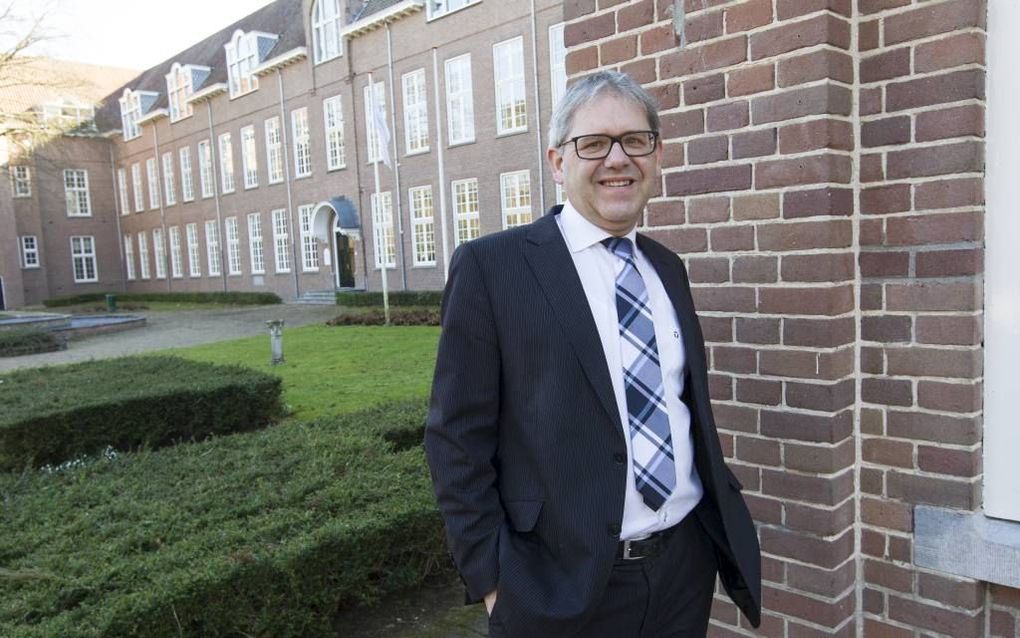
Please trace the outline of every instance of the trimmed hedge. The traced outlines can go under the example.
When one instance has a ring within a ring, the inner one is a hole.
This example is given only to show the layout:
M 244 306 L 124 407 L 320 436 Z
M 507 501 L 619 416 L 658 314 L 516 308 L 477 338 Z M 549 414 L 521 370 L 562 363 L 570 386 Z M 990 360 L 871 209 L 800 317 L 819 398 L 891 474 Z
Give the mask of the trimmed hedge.
M 282 303 L 282 299 L 274 293 L 236 292 L 181 292 L 159 293 L 133 293 L 118 292 L 114 293 L 93 293 L 53 298 L 44 300 L 43 304 L 48 307 L 59 307 L 98 302 L 104 302 L 107 294 L 113 294 L 118 301 L 151 302 L 206 303 L 214 303 L 244 305 L 266 305 Z
M 440 306 L 442 299 L 443 291 L 399 291 L 389 293 L 389 305 L 394 306 Z M 381 292 L 351 292 L 345 291 L 336 293 L 336 302 L 338 306 L 354 307 L 383 306 L 383 296 Z
M 405 326 L 414 325 L 421 325 L 436 326 L 440 325 L 440 312 L 438 308 L 390 308 L 390 315 L 391 325 Z M 365 312 L 340 315 L 327 321 L 326 325 L 335 326 L 364 325 L 385 325 L 385 314 L 383 309 L 372 308 Z
M 82 455 L 94 454 L 110 446 L 118 450 L 161 447 L 180 441 L 261 428 L 282 415 L 280 378 L 240 366 L 221 366 L 173 357 L 129 357 L 19 371 L 0 377 L 0 406 L 0 469 L 19 469 L 30 465 L 57 464 Z
M 51 332 L 31 329 L 0 330 L 0 357 L 12 357 L 60 350 L 64 345 L 63 341 Z
M 261 636 L 284 638 L 337 635 L 330 622 L 338 609 L 368 602 L 421 583 L 429 575 L 449 566 L 422 447 L 397 452 L 379 434 L 403 430 L 424 420 L 424 406 L 407 403 L 310 423 L 291 422 L 261 431 L 88 463 L 84 467 L 56 473 L 0 474 L 0 634 L 8 638 L 143 636 L 149 638 Z

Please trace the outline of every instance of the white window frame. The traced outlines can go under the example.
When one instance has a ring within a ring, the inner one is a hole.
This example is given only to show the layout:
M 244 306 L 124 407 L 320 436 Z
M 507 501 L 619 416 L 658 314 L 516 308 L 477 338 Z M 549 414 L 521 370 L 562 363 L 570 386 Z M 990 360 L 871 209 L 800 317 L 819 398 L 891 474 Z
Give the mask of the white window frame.
M 155 228 L 152 230 L 153 248 L 155 267 L 155 278 L 161 280 L 166 278 L 166 252 L 162 228 Z
M 316 0 L 312 9 L 313 42 L 314 52 L 314 63 L 319 64 L 340 57 L 343 53 L 343 41 L 340 36 L 341 22 L 342 17 L 338 0 Z
M 139 162 L 134 162 L 131 167 L 134 207 L 134 213 L 140 213 L 144 211 L 144 200 L 143 185 L 141 173 L 141 168 Z
M 506 229 L 526 224 L 532 222 L 533 214 L 530 177 L 530 170 L 522 170 L 513 172 L 501 173 L 500 178 L 501 202 L 503 228 Z
M 245 33 L 239 30 L 234 33 L 230 42 L 224 45 L 228 70 L 228 82 L 230 99 L 240 97 L 258 89 L 258 78 L 251 72 L 259 63 L 257 36 L 255 32 Z
M 125 168 L 122 167 L 117 170 L 118 191 L 120 207 L 120 213 L 122 216 L 130 214 L 130 201 L 128 192 L 127 177 L 127 172 Z
M 172 226 L 168 228 L 170 251 L 171 274 L 172 278 L 177 279 L 183 278 L 183 270 L 181 246 L 180 230 L 178 226 Z
M 252 275 L 260 275 L 265 273 L 265 267 L 264 250 L 261 218 L 260 213 L 250 213 L 247 217 L 250 263 Z
M 31 197 L 31 171 L 29 166 L 25 165 L 10 166 L 11 172 L 13 198 L 26 198 Z
M 202 273 L 201 266 L 201 257 L 199 244 L 197 223 L 188 223 L 185 227 L 186 233 L 188 262 L 189 268 L 189 277 L 194 278 L 201 277 Z
M 170 122 L 173 123 L 189 117 L 193 114 L 193 107 L 187 100 L 193 94 L 192 77 L 192 72 L 187 66 L 183 66 L 178 63 L 174 63 L 169 73 L 165 76 L 166 80 Z
M 194 201 L 194 190 L 190 146 L 186 146 L 179 149 L 179 156 L 181 176 L 182 198 L 184 202 L 190 202 Z
M 412 228 L 412 257 L 414 266 L 436 266 L 436 249 L 434 215 L 434 207 L 431 184 L 410 188 L 408 192 L 410 217 Z
M 244 187 L 246 190 L 258 187 L 259 182 L 258 177 L 258 166 L 257 151 L 255 139 L 255 131 L 253 125 L 248 125 L 241 128 L 240 132 L 242 155 L 242 166 L 244 178 Z
M 131 235 L 126 233 L 123 237 L 124 253 L 127 281 L 134 281 L 136 278 L 136 273 L 134 255 L 134 243 Z
M 473 83 L 471 75 L 471 54 L 465 54 L 446 60 L 444 64 L 447 105 L 447 117 L 448 141 L 450 146 L 475 142 L 473 98 Z M 454 121 L 459 118 L 460 122 Z
M 506 135 L 526 131 L 528 127 L 526 89 L 524 65 L 524 57 L 523 36 L 519 36 L 494 44 L 492 48 L 495 101 L 495 113 L 497 129 L 497 135 Z
M 20 237 L 21 259 L 21 265 L 22 269 L 35 269 L 40 268 L 39 249 L 38 237 L 34 235 L 24 235 Z
M 376 269 L 382 269 L 384 258 L 386 268 L 396 268 L 396 250 L 393 219 L 392 193 L 388 191 L 371 194 L 371 207 L 373 228 L 374 250 L 374 263 Z M 385 249 L 385 258 L 383 253 Z
M 227 132 L 218 135 L 218 146 L 220 163 L 221 185 L 221 193 L 226 194 L 233 193 L 235 189 L 235 180 L 231 133 Z
M 209 139 L 203 139 L 198 144 L 198 151 L 200 175 L 200 184 L 201 194 L 203 198 L 213 197 L 215 186 L 215 179 L 211 145 Z
M 140 279 L 147 280 L 151 279 L 151 267 L 149 259 L 148 239 L 145 232 L 141 231 L 136 234 L 138 246 L 140 271 Z
M 549 27 L 549 36 L 551 100 L 551 105 L 554 109 L 565 93 L 567 86 L 567 78 L 565 62 L 566 54 L 566 48 L 564 42 L 564 36 L 565 22 L 560 22 Z
M 208 276 L 214 277 L 222 275 L 222 269 L 219 230 L 216 220 L 207 220 L 204 225 L 206 245 Z
M 319 259 L 317 242 L 312 228 L 312 224 L 314 209 L 314 205 L 303 205 L 298 207 L 300 235 L 302 248 L 302 272 L 318 272 L 319 268 Z
M 280 124 L 280 119 L 277 115 L 265 120 L 264 124 L 266 144 L 267 166 L 268 173 L 267 178 L 269 184 L 281 183 L 284 179 L 284 164 L 282 134 Z
M 89 188 L 88 173 L 87 169 L 63 169 L 66 213 L 67 217 L 92 217 Z
M 302 107 L 291 111 L 292 137 L 293 137 L 295 178 L 309 177 L 312 173 L 310 139 L 310 131 L 307 107 Z
M 326 143 L 326 152 L 327 170 L 337 170 L 346 167 L 344 131 L 344 123 L 341 94 L 323 100 L 323 112 Z
M 427 14 L 427 20 L 433 20 L 473 5 L 478 4 L 481 0 L 426 0 Z
M 275 209 L 271 214 L 273 227 L 274 257 L 275 273 L 290 273 L 289 218 L 286 209 Z
M 372 98 L 369 85 L 363 86 L 363 97 L 365 112 L 367 163 L 371 164 L 383 160 L 383 151 L 379 137 L 379 132 L 376 127 L 372 107 Z M 382 81 L 376 81 L 373 87 L 375 94 L 375 109 L 383 113 L 386 119 L 386 96 L 385 87 Z
M 163 182 L 165 202 L 168 207 L 176 204 L 176 190 L 174 170 L 174 158 L 172 152 L 165 152 L 162 156 Z
M 98 281 L 98 265 L 96 255 L 95 236 L 70 236 L 73 278 L 75 283 L 92 283 Z M 83 276 L 79 277 L 78 264 L 81 263 Z M 90 268 L 92 277 L 88 276 Z
M 236 216 L 233 216 L 225 218 L 225 232 L 227 243 L 227 255 L 228 275 L 233 276 L 237 276 L 242 274 L 241 267 L 241 256 L 239 230 Z
M 141 135 L 139 123 L 141 116 L 141 102 L 139 93 L 126 88 L 119 102 L 122 124 L 122 140 L 127 141 L 137 138 Z
M 146 169 L 148 193 L 149 205 L 149 209 L 158 209 L 160 206 L 160 188 L 157 161 L 155 157 L 146 159 Z
M 407 73 L 402 76 L 402 84 L 404 119 L 405 145 L 405 154 L 410 155 L 429 152 L 429 129 L 426 74 L 424 67 Z
M 480 236 L 479 182 L 476 177 L 451 181 L 451 189 L 453 197 L 455 226 L 455 245 L 459 246 L 460 244 Z

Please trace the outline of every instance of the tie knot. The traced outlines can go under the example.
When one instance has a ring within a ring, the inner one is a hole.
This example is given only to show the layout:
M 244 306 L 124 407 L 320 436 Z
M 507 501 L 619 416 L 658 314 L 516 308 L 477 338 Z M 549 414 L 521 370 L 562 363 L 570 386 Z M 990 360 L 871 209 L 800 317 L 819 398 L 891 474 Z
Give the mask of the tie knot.
M 611 252 L 621 259 L 626 261 L 632 259 L 634 250 L 633 244 L 629 238 L 623 237 L 607 237 L 600 242 Z

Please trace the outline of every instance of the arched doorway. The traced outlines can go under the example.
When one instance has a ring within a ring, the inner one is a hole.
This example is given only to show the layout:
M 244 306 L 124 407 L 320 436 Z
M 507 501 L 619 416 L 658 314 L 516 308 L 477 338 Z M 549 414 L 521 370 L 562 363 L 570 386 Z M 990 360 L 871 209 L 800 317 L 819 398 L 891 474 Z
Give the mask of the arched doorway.
M 336 288 L 355 288 L 355 258 L 354 239 L 340 223 L 339 218 L 335 217 L 332 234 L 332 249 L 336 264 L 334 269 Z
M 322 202 L 316 206 L 312 221 L 313 235 L 327 246 L 322 260 L 332 271 L 335 289 L 355 288 L 357 279 L 356 266 L 357 245 L 360 240 L 360 231 L 357 214 L 350 200 L 341 196 Z

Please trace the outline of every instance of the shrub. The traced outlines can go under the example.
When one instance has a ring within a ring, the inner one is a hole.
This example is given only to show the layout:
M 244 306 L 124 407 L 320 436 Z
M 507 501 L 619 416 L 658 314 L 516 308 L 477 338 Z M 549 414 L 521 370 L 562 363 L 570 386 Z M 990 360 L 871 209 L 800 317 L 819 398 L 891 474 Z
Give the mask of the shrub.
M 282 303 L 282 299 L 274 293 L 240 292 L 208 292 L 130 293 L 121 292 L 117 293 L 93 293 L 53 298 L 44 300 L 43 304 L 48 307 L 60 307 L 105 301 L 106 294 L 113 294 L 118 301 L 151 302 L 204 303 L 213 303 L 243 305 L 265 305 Z
M 440 324 L 440 314 L 438 308 L 391 308 L 390 313 L 391 325 L 407 326 L 412 325 L 425 325 L 436 326 Z M 385 314 L 382 309 L 372 308 L 365 312 L 340 315 L 327 321 L 327 325 L 333 326 L 356 325 L 385 325 Z
M 372 432 L 388 432 L 392 424 L 424 420 L 424 408 L 403 404 L 311 423 L 292 422 L 265 430 L 94 462 L 63 472 L 0 475 L 0 562 L 0 634 L 8 638 L 139 636 L 150 638 L 257 636 L 284 638 L 337 635 L 330 622 L 337 609 L 378 600 L 381 596 L 413 586 L 448 562 L 422 448 L 396 451 Z
M 399 291 L 389 293 L 389 305 L 394 306 L 433 306 L 438 307 L 441 303 L 443 293 L 439 291 Z M 383 306 L 383 297 L 381 292 L 351 292 L 345 291 L 336 293 L 336 302 L 338 306 L 353 307 Z
M 0 357 L 8 357 L 47 352 L 58 350 L 64 346 L 64 342 L 54 334 L 46 331 L 32 329 L 0 330 Z
M 94 454 L 109 445 L 119 450 L 164 446 L 179 440 L 195 439 L 264 427 L 281 414 L 281 383 L 277 377 L 239 366 L 220 366 L 170 357 L 130 357 L 19 371 L 2 377 L 0 400 L 0 468 L 13 469 L 29 465 L 56 464 L 83 454 Z

